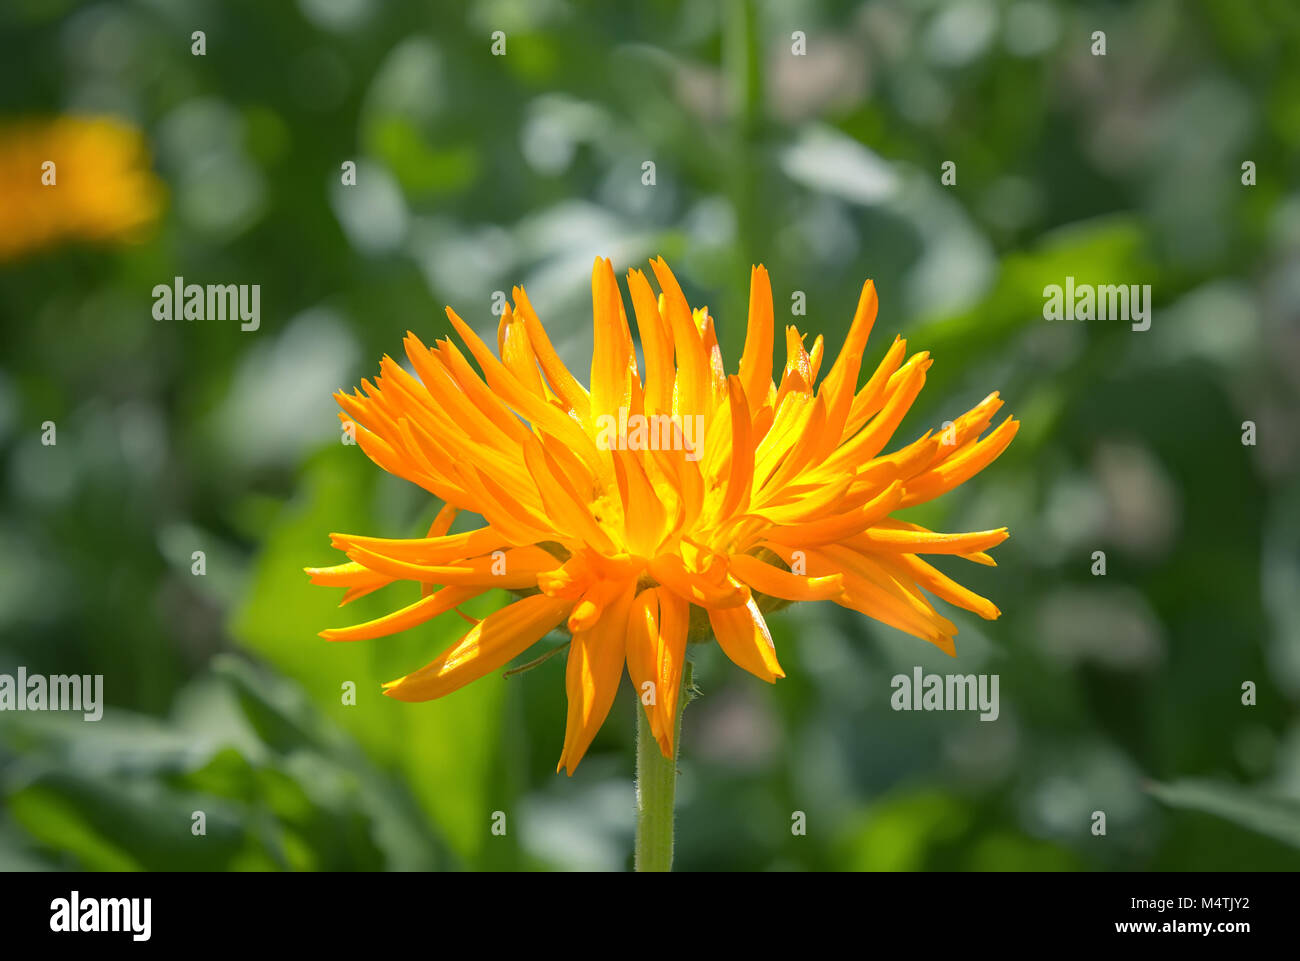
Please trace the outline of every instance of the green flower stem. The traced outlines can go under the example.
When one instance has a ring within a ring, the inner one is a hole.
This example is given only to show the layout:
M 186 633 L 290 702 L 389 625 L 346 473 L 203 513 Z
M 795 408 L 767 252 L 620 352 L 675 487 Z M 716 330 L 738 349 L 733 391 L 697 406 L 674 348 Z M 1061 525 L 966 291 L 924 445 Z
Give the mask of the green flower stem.
M 683 674 L 674 724 L 674 758 L 664 757 L 651 731 L 645 709 L 637 704 L 637 758 L 636 767 L 637 821 L 635 845 L 635 870 L 639 872 L 655 871 L 666 872 L 671 870 L 674 844 L 674 806 L 676 779 L 676 753 L 679 748 L 682 712 L 693 691 L 691 662 L 687 661 Z

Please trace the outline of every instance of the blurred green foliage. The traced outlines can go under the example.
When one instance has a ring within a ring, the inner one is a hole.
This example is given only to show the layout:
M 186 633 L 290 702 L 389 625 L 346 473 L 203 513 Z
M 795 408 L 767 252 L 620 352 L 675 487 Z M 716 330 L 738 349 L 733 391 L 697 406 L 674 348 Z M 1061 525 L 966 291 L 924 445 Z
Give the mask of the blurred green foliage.
M 937 360 L 899 438 L 911 439 L 999 388 L 1024 427 L 999 463 L 914 519 L 948 529 L 1012 528 L 997 567 L 959 573 L 1005 612 L 992 624 L 959 613 L 958 659 L 832 606 L 792 606 L 771 624 L 788 679 L 768 689 L 706 646 L 694 651 L 701 697 L 685 715 L 677 849 L 679 869 L 975 870 L 1292 869 L 1298 867 L 1300 640 L 1300 177 L 1300 10 L 1290 0 L 1108 3 L 1037 0 L 576 3 L 572 2 L 32 2 L 0 8 L 0 117 L 113 112 L 144 129 L 171 199 L 151 241 L 121 251 L 71 247 L 0 269 L 0 486 L 0 672 L 103 673 L 109 710 L 97 724 L 66 715 L 0 714 L 0 866 L 17 869 L 327 869 L 626 868 L 631 854 L 633 695 L 626 689 L 574 779 L 554 773 L 564 728 L 563 658 L 506 681 L 494 675 L 438 703 L 407 705 L 381 698 L 378 684 L 427 662 L 463 629 L 453 614 L 395 638 L 329 645 L 314 634 L 406 603 L 384 592 L 337 612 L 336 592 L 308 586 L 302 567 L 335 562 L 328 531 L 418 536 L 439 506 L 340 443 L 331 392 L 368 377 L 409 327 L 428 340 L 449 334 L 443 304 L 490 332 L 492 293 L 522 282 L 575 370 L 590 351 L 588 280 L 593 256 L 611 256 L 620 273 L 662 252 L 697 305 L 710 305 L 730 365 L 740 356 L 749 264 L 768 264 L 780 317 L 802 290 L 809 315 L 790 319 L 838 350 L 863 278 L 874 276 L 883 304 L 867 359 L 878 359 L 896 331 Z M 1000 674 L 1001 717 L 892 712 L 890 678 L 919 664 L 927 671 Z M 262 284 L 262 327 L 152 320 L 150 290 L 180 275 L 193 282 Z M 1069 275 L 1081 282 L 1151 284 L 1156 308 L 1149 332 L 1118 322 L 1043 321 L 1042 288 Z M 57 446 L 39 442 L 45 420 L 58 423 Z M 206 56 L 191 55 L 192 31 L 206 31 Z M 358 164 L 356 187 L 339 182 L 346 160 Z M 1092 835 L 1093 811 L 1107 813 L 1107 836 Z M 506 56 L 490 54 L 494 30 L 506 32 Z M 1243 421 L 1257 424 L 1258 445 L 1242 445 Z M 192 551 L 206 552 L 206 575 L 191 574 Z M 792 813 L 807 814 L 807 836 L 791 834 Z M 943 162 L 956 162 L 956 185 L 939 183 Z M 1258 185 L 1242 185 L 1242 162 L 1256 164 Z

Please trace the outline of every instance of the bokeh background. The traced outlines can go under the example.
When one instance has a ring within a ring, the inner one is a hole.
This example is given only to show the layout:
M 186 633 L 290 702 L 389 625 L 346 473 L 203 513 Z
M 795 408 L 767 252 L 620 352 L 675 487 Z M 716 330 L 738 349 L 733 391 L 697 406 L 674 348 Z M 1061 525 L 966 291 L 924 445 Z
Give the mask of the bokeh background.
M 341 443 L 331 392 L 372 375 L 410 327 L 426 340 L 449 334 L 443 304 L 490 333 L 493 294 L 522 281 L 572 367 L 589 355 L 591 260 L 609 255 L 620 275 L 662 252 L 696 305 L 710 305 L 730 364 L 738 360 L 751 262 L 770 267 L 779 320 L 802 290 L 808 315 L 792 319 L 838 350 L 864 277 L 875 278 L 882 303 L 869 361 L 899 332 L 937 361 L 898 438 L 908 440 L 999 388 L 1024 427 L 1000 461 L 918 518 L 954 531 L 1009 525 L 997 568 L 960 571 L 1005 612 L 995 623 L 958 611 L 958 659 L 832 605 L 796 605 L 771 620 L 787 679 L 769 689 L 707 647 L 695 650 L 699 698 L 686 712 L 678 806 L 678 869 L 1296 869 L 1300 864 L 1300 177 L 1300 8 L 1288 0 L 755 2 L 254 2 L 8 0 L 0 9 L 0 118 L 109 114 L 142 130 L 166 198 L 155 227 L 136 245 L 70 243 L 0 264 L 0 672 L 103 673 L 108 711 L 98 724 L 59 714 L 0 714 L 0 866 L 10 869 L 624 869 L 631 863 L 634 702 L 629 683 L 575 778 L 554 773 L 564 731 L 563 658 L 506 681 L 495 675 L 439 702 L 409 706 L 380 697 L 378 684 L 431 660 L 463 627 L 453 615 L 395 638 L 331 646 L 315 632 L 375 616 L 394 604 L 384 593 L 337 611 L 338 591 L 309 587 L 302 566 L 335 563 L 329 530 L 418 537 L 440 505 Z M 924 670 L 1000 674 L 1001 718 L 892 712 L 890 677 Z M 218 321 L 153 320 L 151 289 L 179 275 L 194 283 L 261 284 L 261 329 Z M 1081 282 L 1152 285 L 1152 325 L 1043 320 L 1044 285 Z M 190 835 L 194 810 L 206 812 L 207 837 Z M 192 31 L 206 31 L 206 56 L 191 54 Z M 358 164 L 356 187 L 340 184 L 346 160 Z M 506 836 L 491 834 L 493 811 L 507 813 Z M 44 421 L 57 423 L 57 445 L 41 445 Z M 357 706 L 342 704 L 342 682 L 357 684 Z M 492 56 L 492 32 L 506 33 L 506 56 Z M 1106 812 L 1107 835 L 1092 835 L 1093 811 Z

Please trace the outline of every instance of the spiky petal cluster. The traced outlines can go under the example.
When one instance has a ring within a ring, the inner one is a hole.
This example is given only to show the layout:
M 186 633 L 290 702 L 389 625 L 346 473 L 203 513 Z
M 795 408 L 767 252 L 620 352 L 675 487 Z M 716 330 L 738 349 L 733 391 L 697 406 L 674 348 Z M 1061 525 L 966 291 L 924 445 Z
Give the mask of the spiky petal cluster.
M 773 381 L 773 305 L 767 270 L 753 268 L 746 340 L 738 374 L 726 375 L 708 309 L 693 310 L 663 259 L 651 263 L 661 294 L 635 269 L 627 279 L 645 365 L 643 377 L 612 265 L 598 258 L 593 271 L 594 343 L 589 391 L 565 368 L 521 287 L 500 318 L 495 354 L 451 308 L 446 312 L 479 368 L 448 339 L 430 348 L 409 332 L 404 347 L 415 375 L 387 356 L 375 381 L 337 398 L 363 449 L 380 467 L 421 486 L 446 504 L 426 538 L 400 540 L 333 534 L 348 563 L 309 571 L 315 583 L 347 587 L 344 603 L 401 579 L 422 585 L 422 598 L 371 623 L 322 632 L 330 641 L 366 640 L 410 628 L 497 587 L 525 594 L 487 617 L 426 666 L 385 685 L 385 694 L 408 702 L 440 697 L 508 663 L 557 626 L 571 632 L 567 669 L 568 720 L 560 766 L 573 772 L 611 706 L 625 666 L 642 699 L 664 755 L 673 756 L 674 719 L 693 610 L 732 661 L 768 682 L 784 676 L 760 607 L 769 600 L 830 600 L 932 642 L 953 655 L 955 626 L 932 607 L 923 590 L 991 620 L 999 610 L 923 560 L 921 554 L 948 554 L 991 565 L 987 551 L 1008 536 L 1006 530 L 942 534 L 890 517 L 902 508 L 930 501 L 974 475 L 1006 449 L 1018 426 L 1010 417 L 982 438 L 1002 403 L 994 393 L 945 427 L 888 454 L 883 452 L 923 385 L 931 360 L 896 338 L 880 364 L 859 388 L 860 361 L 878 308 L 874 284 L 865 283 L 845 344 L 822 380 L 823 338 L 806 351 L 800 332 L 786 327 L 786 368 Z M 457 509 L 482 515 L 484 527 L 449 534 Z

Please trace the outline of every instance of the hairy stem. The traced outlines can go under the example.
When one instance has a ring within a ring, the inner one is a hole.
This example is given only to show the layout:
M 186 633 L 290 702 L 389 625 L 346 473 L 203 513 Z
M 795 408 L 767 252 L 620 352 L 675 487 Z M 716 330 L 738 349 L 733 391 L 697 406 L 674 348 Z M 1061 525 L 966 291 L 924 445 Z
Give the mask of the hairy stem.
M 651 731 L 645 710 L 638 704 L 636 782 L 637 804 L 637 821 L 635 847 L 635 871 L 671 871 L 674 842 L 674 806 L 676 779 L 676 754 L 679 748 L 682 712 L 693 695 L 692 664 L 686 661 L 674 724 L 674 758 L 665 758 Z

